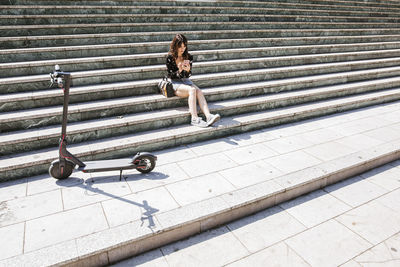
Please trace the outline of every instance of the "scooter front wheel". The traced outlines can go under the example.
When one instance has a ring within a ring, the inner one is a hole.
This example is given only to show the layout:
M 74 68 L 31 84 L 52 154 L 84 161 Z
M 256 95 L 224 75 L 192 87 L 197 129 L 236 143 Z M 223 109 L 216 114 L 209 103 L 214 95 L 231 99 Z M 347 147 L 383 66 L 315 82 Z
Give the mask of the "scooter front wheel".
M 60 168 L 60 163 L 57 159 L 56 161 L 52 162 L 49 168 L 49 173 L 53 178 L 58 179 L 65 179 L 69 177 L 72 173 L 75 166 L 74 164 L 68 161 L 65 161 L 65 166 L 62 168 Z
M 146 155 L 142 155 L 144 156 L 139 156 L 135 159 L 134 164 L 137 165 L 136 168 L 136 170 L 142 173 L 148 173 L 152 171 L 155 167 L 156 164 L 154 158 L 150 156 Z

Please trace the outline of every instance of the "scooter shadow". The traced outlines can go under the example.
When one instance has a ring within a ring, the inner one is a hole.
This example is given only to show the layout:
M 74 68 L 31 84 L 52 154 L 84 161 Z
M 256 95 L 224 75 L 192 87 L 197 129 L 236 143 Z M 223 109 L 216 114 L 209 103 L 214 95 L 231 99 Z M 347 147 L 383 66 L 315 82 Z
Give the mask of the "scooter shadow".
M 142 222 L 141 226 L 143 226 L 145 221 L 148 220 L 148 227 L 151 231 L 155 226 L 153 215 L 160 210 L 154 207 L 149 204 L 147 200 L 143 200 L 142 203 L 138 202 L 125 198 L 122 196 L 115 195 L 104 190 L 93 186 L 99 184 L 112 183 L 119 179 L 119 176 L 114 177 L 109 175 L 105 176 L 101 176 L 94 178 L 82 179 L 84 178 L 70 177 L 68 179 L 69 181 L 67 186 L 64 180 L 57 180 L 56 184 L 62 187 L 69 187 L 67 188 L 76 187 L 81 188 L 85 192 L 89 191 L 94 194 L 100 194 L 108 197 L 114 199 L 128 203 L 136 206 L 142 209 L 142 216 L 140 219 Z M 137 179 L 141 179 L 145 178 L 150 179 L 164 179 L 170 176 L 161 173 L 154 172 L 147 174 L 134 174 L 128 175 Z M 125 183 L 127 178 L 128 177 L 123 176 Z M 151 178 L 149 177 L 151 173 Z

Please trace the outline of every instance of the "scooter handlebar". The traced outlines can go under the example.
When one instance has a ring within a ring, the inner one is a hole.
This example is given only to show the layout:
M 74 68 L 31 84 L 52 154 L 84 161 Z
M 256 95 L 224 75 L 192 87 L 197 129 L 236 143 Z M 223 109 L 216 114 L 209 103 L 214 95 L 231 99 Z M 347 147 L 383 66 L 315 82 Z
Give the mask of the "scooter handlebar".
M 55 84 L 57 84 L 61 89 L 64 85 L 64 79 L 66 76 L 70 76 L 70 73 L 61 71 L 59 65 L 55 65 L 55 70 L 51 73 L 50 74 L 50 86 L 48 87 L 52 87 Z

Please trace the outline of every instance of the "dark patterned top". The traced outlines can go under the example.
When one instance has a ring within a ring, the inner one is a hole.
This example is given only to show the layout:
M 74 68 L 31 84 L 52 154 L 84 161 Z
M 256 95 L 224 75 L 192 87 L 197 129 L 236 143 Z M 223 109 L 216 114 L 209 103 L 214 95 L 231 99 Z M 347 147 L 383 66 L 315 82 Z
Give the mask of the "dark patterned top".
M 184 70 L 180 73 L 179 72 L 179 68 L 178 68 L 174 58 L 172 55 L 168 54 L 166 61 L 167 70 L 168 74 L 167 73 L 168 78 L 175 79 L 188 78 L 190 77 L 192 73 L 191 71 L 192 67 L 193 57 L 190 53 L 189 55 L 190 67 L 190 71 L 188 72 Z

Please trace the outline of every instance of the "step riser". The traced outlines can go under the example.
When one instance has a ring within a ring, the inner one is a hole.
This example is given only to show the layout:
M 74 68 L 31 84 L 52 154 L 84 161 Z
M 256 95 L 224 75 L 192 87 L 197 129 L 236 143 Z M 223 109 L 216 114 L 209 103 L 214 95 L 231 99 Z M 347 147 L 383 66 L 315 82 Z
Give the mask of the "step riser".
M 340 91 L 329 92 L 303 97 L 289 99 L 275 100 L 268 102 L 250 105 L 240 108 L 232 108 L 216 109 L 215 111 L 224 116 L 229 116 L 238 114 L 282 107 L 342 96 L 392 88 L 400 85 L 400 81 L 390 83 L 369 85 Z M 146 131 L 176 125 L 184 124 L 189 122 L 189 115 L 181 117 L 175 117 L 171 119 L 153 122 L 129 125 L 124 125 L 111 128 L 101 129 L 96 129 L 95 131 L 74 133 L 68 133 L 68 143 L 70 144 L 128 134 L 133 132 Z M 16 153 L 20 153 L 58 145 L 59 139 L 59 134 L 54 136 L 37 140 L 25 140 L 22 142 L 17 142 L 6 144 L 0 146 L 0 156 Z M 288 84 L 290 85 L 277 86 L 266 88 L 262 87 L 213 95 L 206 95 L 207 100 L 211 102 L 263 94 L 294 90 L 299 89 L 298 84 Z M 176 99 L 172 101 L 154 102 L 137 105 L 137 109 L 145 111 L 146 109 L 155 110 L 183 106 L 187 105 L 187 99 Z M 308 84 L 311 88 L 319 84 L 315 83 Z
M 380 9 L 386 9 L 400 8 L 400 5 L 393 1 L 389 3 L 380 1 L 349 1 L 331 2 L 323 0 L 315 0 L 311 1 L 295 0 L 263 1 L 253 1 L 249 2 L 242 0 L 238 1 L 234 0 L 234 1 L 213 2 L 211 6 L 232 7 L 234 6 L 241 7 L 288 6 L 299 4 L 305 5 L 310 4 L 323 5 L 327 8 L 344 9 L 356 10 L 357 8 L 364 9 L 376 7 Z M 210 6 L 210 1 L 193 1 L 195 2 L 187 1 L 139 1 L 112 0 L 100 1 L 91 0 L 79 1 L 58 1 L 40 0 L 35 2 L 36 5 L 68 5 L 72 6 L 91 5 L 120 6 L 129 6 L 133 5 L 138 6 L 162 5 L 167 6 Z M 32 0 L 0 0 L 0 5 L 28 5 L 32 4 Z M 376 11 L 377 9 L 371 11 Z
M 173 32 L 165 33 L 161 32 L 152 34 L 147 33 L 137 34 L 132 33 L 122 34 L 118 34 L 115 36 L 110 36 L 110 34 L 101 35 L 95 38 L 91 37 L 79 36 L 68 38 L 61 36 L 55 37 L 49 36 L 41 38 L 36 37 L 18 38 L 19 42 L 10 37 L 0 39 L 0 48 L 33 47 L 64 46 L 80 45 L 103 44 L 115 43 L 148 42 L 171 41 L 176 33 Z M 395 35 L 400 32 L 396 29 L 376 29 L 374 30 L 349 30 L 345 31 L 341 30 L 305 30 L 301 31 L 291 30 L 277 30 L 239 31 L 235 32 L 223 31 L 199 32 L 182 32 L 189 40 L 220 39 L 262 38 L 279 38 L 302 37 L 310 37 L 349 36 L 349 38 L 356 35 L 360 36 L 377 35 Z
M 82 24 L 105 23 L 152 23 L 161 22 L 165 23 L 172 22 L 182 22 L 186 23 L 195 22 L 321 22 L 344 23 L 358 22 L 371 23 L 400 23 L 400 19 L 393 17 L 388 18 L 382 17 L 356 17 L 312 16 L 314 17 L 306 16 L 274 15 L 267 16 L 259 15 L 241 15 L 241 14 L 225 16 L 213 16 L 213 14 L 207 14 L 207 16 L 188 15 L 182 16 L 168 16 L 168 13 L 156 16 L 120 16 L 116 15 L 112 16 L 92 16 L 88 17 L 83 15 L 79 17 L 76 16 L 66 17 L 61 16 L 57 17 L 51 16 L 47 17 L 33 16 L 28 17 L 14 16 L 0 17 L 0 25 L 46 25 L 69 24 Z
M 239 1 L 213 2 L 212 4 L 208 1 L 201 2 L 201 1 L 192 2 L 188 1 L 184 2 L 180 1 L 103 1 L 35 1 L 35 5 L 48 5 L 85 6 L 95 5 L 97 6 L 101 5 L 106 6 L 170 6 L 201 7 L 207 7 L 211 6 L 218 7 L 234 7 L 267 8 L 296 8 L 296 3 L 280 3 L 283 1 L 274 2 L 272 1 L 265 2 L 261 1 L 253 1 L 249 2 L 243 1 Z M 340 5 L 330 5 L 322 1 L 312 1 L 312 4 L 324 5 L 320 9 L 333 10 L 344 10 L 363 11 L 396 12 L 395 5 L 386 5 L 381 3 L 374 8 L 370 6 L 370 3 L 365 3 L 361 4 L 356 2 L 352 2 L 347 4 L 341 2 Z M 31 5 L 33 1 L 27 0 L 1 0 L 0 5 Z M 312 7 L 309 2 L 301 1 L 297 3 L 302 5 L 297 8 L 308 8 Z M 400 6 L 396 7 L 400 8 Z
M 272 48 L 259 51 L 244 50 L 242 51 L 211 51 L 207 53 L 200 53 L 192 52 L 194 56 L 195 62 L 199 62 L 219 60 L 244 59 L 249 59 L 250 63 L 247 67 L 251 69 L 267 67 L 317 63 L 321 63 L 378 58 L 396 57 L 400 56 L 400 51 L 392 50 L 388 51 L 382 50 L 372 53 L 356 53 L 363 50 L 356 47 L 345 52 L 355 52 L 355 55 L 323 55 L 317 59 L 314 58 L 301 60 L 282 60 L 278 59 L 275 61 L 258 64 L 250 61 L 254 58 L 283 56 L 325 53 L 338 52 L 336 48 L 317 49 L 319 47 L 309 47 L 302 49 L 294 48 L 280 49 L 280 50 Z M 67 63 L 51 61 L 47 64 L 27 64 L 21 65 L 10 64 L 7 66 L 0 66 L 0 77 L 4 78 L 9 77 L 34 75 L 52 72 L 55 64 L 61 65 L 62 69 L 71 72 L 90 70 L 96 70 L 129 67 L 137 67 L 151 65 L 164 65 L 167 52 L 164 54 L 138 58 L 121 57 L 113 60 L 107 59 L 100 59 L 96 61 L 86 62 L 81 63 L 78 61 Z M 243 67 L 231 66 L 226 69 L 219 67 L 218 71 L 226 71 L 243 69 Z M 161 77 L 156 75 L 150 76 L 146 75 L 145 78 L 154 78 Z M 196 70 L 196 73 L 205 73 L 201 70 Z M 396 49 L 400 48 L 400 43 L 396 45 Z M 81 84 L 75 81 L 75 85 Z M 374 47 L 379 48 L 379 44 Z M 139 77 L 140 80 L 145 77 Z M 384 48 L 383 44 L 380 48 Z
M 285 15 L 329 16 L 365 17 L 397 17 L 397 11 L 382 12 L 366 11 L 356 12 L 352 10 L 324 10 L 316 8 L 312 6 L 304 9 L 288 8 L 247 8 L 211 7 L 171 7 L 167 6 L 163 7 L 157 6 L 151 6 L 147 7 L 143 6 L 133 6 L 125 7 L 119 6 L 109 7 L 105 6 L 101 7 L 78 6 L 37 6 L 33 8 L 29 6 L 18 6 L 18 8 L 11 6 L 0 6 L 0 15 L 50 15 L 83 14 L 166 14 L 170 13 L 177 14 L 262 14 Z
M 142 44 L 138 45 L 134 44 L 130 44 L 114 46 L 112 45 L 95 48 L 75 49 L 77 50 L 52 49 L 49 51 L 44 50 L 36 52 L 31 51 L 23 53 L 18 50 L 10 51 L 0 51 L 0 62 L 7 63 L 12 62 L 63 59 L 89 57 L 123 55 L 157 53 L 167 53 L 169 49 L 169 42 L 162 42 L 149 45 Z M 386 41 L 384 37 L 380 38 L 381 43 L 373 44 L 366 43 L 372 39 L 360 40 L 365 42 L 365 44 L 344 45 L 340 43 L 336 47 L 334 43 L 327 47 L 322 47 L 313 44 L 313 47 L 278 47 L 281 45 L 290 45 L 287 40 L 280 39 L 273 42 L 274 47 L 269 48 L 269 52 L 262 55 L 265 56 L 294 55 L 302 54 L 315 53 L 345 52 L 374 50 L 393 49 L 399 49 L 400 43 Z M 258 41 L 256 40 L 247 40 L 242 42 L 226 41 L 218 41 L 211 43 L 203 41 L 193 41 L 189 42 L 190 51 L 195 54 L 195 51 L 199 50 L 222 49 L 257 48 L 266 47 L 272 43 L 267 39 Z M 303 42 L 301 45 L 308 45 Z M 240 54 L 234 57 L 240 57 Z M 400 40 L 400 36 L 396 39 Z M 312 41 L 311 39 L 308 44 Z
M 170 33 L 165 36 L 161 32 L 158 38 L 154 38 L 147 36 L 147 38 L 142 38 L 142 41 L 135 37 L 129 36 L 123 36 L 119 35 L 112 38 L 104 36 L 98 38 L 90 37 L 70 38 L 60 37 L 54 38 L 50 37 L 42 38 L 33 37 L 19 38 L 0 38 L 0 49 L 30 48 L 47 47 L 72 46 L 81 45 L 102 45 L 119 43 L 146 42 L 166 42 L 170 43 L 174 36 L 174 33 Z M 336 44 L 356 43 L 367 42 L 376 42 L 378 37 L 380 42 L 400 41 L 398 33 L 391 35 L 384 35 L 378 36 L 374 35 L 368 36 L 358 32 L 347 36 L 326 36 L 319 31 L 316 35 L 320 34 L 320 36 L 311 36 L 302 38 L 301 36 L 294 37 L 288 36 L 284 38 L 278 38 L 263 40 L 259 46 L 264 46 L 269 44 L 278 45 L 303 45 Z M 211 45 L 218 44 L 220 39 L 239 39 L 248 38 L 248 40 L 240 40 L 241 47 L 252 46 L 255 42 L 253 38 L 274 38 L 270 36 L 253 36 L 249 33 L 244 36 L 243 32 L 240 34 L 228 34 L 223 32 L 198 35 L 188 32 L 184 32 L 190 41 L 189 45 L 194 42 L 204 40 L 215 40 L 215 43 L 211 41 Z M 163 49 L 168 49 L 168 43 Z M 260 42 L 256 39 L 256 43 Z
M 79 156 L 80 159 L 85 161 L 90 160 L 120 158 L 133 155 L 138 151 L 154 151 L 200 141 L 218 138 L 229 135 L 237 134 L 245 132 L 273 126 L 302 120 L 335 113 L 388 102 L 395 101 L 400 99 L 400 95 L 392 95 L 376 99 L 369 101 L 352 103 L 347 105 L 341 105 L 327 109 L 325 108 L 287 116 L 272 120 L 259 121 L 259 122 L 227 128 L 223 128 L 213 131 L 208 131 L 191 136 L 184 136 L 166 139 L 164 139 L 158 142 L 144 143 L 138 146 L 124 148 L 92 155 L 88 156 Z M 24 177 L 38 175 L 47 172 L 50 164 L 53 159 L 49 160 L 45 160 L 34 166 L 25 166 L 22 168 L 4 171 L 0 171 L 0 181 L 3 181 L 17 179 Z
M 273 58 L 264 60 L 244 63 L 217 65 L 217 64 L 198 67 L 194 66 L 194 73 L 198 75 L 202 74 L 253 69 L 267 68 L 299 65 L 317 63 L 339 62 L 350 58 L 347 56 L 339 56 L 333 55 L 332 57 L 296 58 L 286 58 L 281 60 L 277 60 Z M 323 67 L 309 71 L 307 70 L 300 73 L 295 71 L 288 73 L 279 72 L 269 75 L 248 75 L 246 80 L 243 81 L 233 80 L 237 83 L 253 81 L 260 81 L 266 79 L 278 79 L 290 77 L 344 71 L 377 67 L 386 67 L 399 65 L 397 60 L 388 60 L 384 62 L 368 62 L 368 65 L 363 62 L 349 62 L 350 68 L 346 66 L 333 66 Z M 160 67 L 147 71 L 128 71 L 124 73 L 110 74 L 101 76 L 81 77 L 73 76 L 73 85 L 76 86 L 90 85 L 115 82 L 119 82 L 149 79 L 157 79 L 165 76 L 166 72 L 165 67 Z M 0 93 L 7 93 L 42 90 L 48 88 L 50 80 L 46 80 L 33 82 L 8 84 L 0 84 Z M 227 79 L 220 78 L 216 79 L 209 79 L 206 81 L 199 81 L 199 86 L 204 87 L 228 84 L 232 84 L 232 76 Z M 148 89 L 147 93 L 153 93 L 157 91 L 154 87 Z M 366 55 L 360 55 L 359 59 L 367 59 L 361 57 Z M 47 72 L 51 72 L 50 65 Z M 0 106 L 0 111 L 5 109 Z M 132 95 L 139 95 L 136 92 Z M 60 66 L 65 70 L 65 66 Z M 145 92 L 145 90 L 140 91 Z
M 375 29 L 385 28 L 396 29 L 400 28 L 399 24 L 392 23 L 374 24 L 370 24 L 362 23 L 358 24 L 306 23 L 302 22 L 298 23 L 253 23 L 249 24 L 237 23 L 231 23 L 227 24 L 221 23 L 212 23 L 202 24 L 181 22 L 183 23 L 172 24 L 144 25 L 137 24 L 129 25 L 122 24 L 113 26 L 109 25 L 96 25 L 84 27 L 80 25 L 73 25 L 69 26 L 41 28 L 40 26 L 31 26 L 28 28 L 24 28 L 20 26 L 16 27 L 17 26 L 10 27 L 6 26 L 0 27 L 0 36 L 4 37 L 57 35 L 84 34 L 124 33 L 149 32 L 162 32 L 171 31 L 175 32 L 188 31 L 202 31 L 225 30 L 240 30 L 244 29 L 249 30 L 286 29 Z

